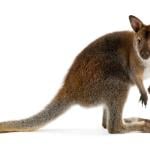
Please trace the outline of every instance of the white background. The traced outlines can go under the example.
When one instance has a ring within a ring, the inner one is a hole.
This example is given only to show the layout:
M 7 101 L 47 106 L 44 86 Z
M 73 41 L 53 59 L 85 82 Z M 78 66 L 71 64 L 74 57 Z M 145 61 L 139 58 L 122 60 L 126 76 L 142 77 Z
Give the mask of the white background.
M 150 10 L 148 1 L 127 0 L 123 1 L 119 0 L 49 0 L 1 0 L 0 3 L 0 121 L 3 121 L 27 117 L 39 111 L 48 103 L 49 103 L 60 87 L 66 74 L 76 55 L 86 46 L 96 38 L 106 33 L 121 30 L 131 30 L 128 18 L 130 14 L 135 15 L 142 19 L 146 23 L 150 23 L 150 19 L 149 14 Z M 0 134 L 0 148 L 3 149 L 38 149 L 62 149 L 71 150 L 82 149 L 91 150 L 106 149 L 137 148 L 135 149 L 149 148 L 150 144 L 150 134 L 134 133 L 111 135 L 101 127 L 102 111 L 102 107 L 90 108 L 91 109 L 82 108 L 78 106 L 74 106 L 66 113 L 37 132 L 27 133 L 12 133 Z M 124 116 L 138 116 L 150 118 L 150 102 L 145 110 L 138 101 L 140 96 L 136 87 L 131 89 L 124 112 Z M 149 83 L 147 79 L 145 83 L 147 88 Z

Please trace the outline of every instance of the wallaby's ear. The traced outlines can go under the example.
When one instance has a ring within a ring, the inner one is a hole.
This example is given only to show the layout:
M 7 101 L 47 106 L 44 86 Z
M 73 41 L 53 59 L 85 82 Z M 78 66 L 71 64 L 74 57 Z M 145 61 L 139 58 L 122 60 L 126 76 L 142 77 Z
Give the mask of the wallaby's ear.
M 137 32 L 143 27 L 143 24 L 141 20 L 136 17 L 132 15 L 129 16 L 130 23 L 134 31 Z

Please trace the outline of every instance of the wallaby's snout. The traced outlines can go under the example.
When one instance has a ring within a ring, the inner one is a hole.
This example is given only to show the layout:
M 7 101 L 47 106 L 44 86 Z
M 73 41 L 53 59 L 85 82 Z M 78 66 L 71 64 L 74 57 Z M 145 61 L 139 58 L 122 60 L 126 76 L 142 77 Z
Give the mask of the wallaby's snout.
M 129 17 L 130 23 L 134 31 L 135 31 L 134 46 L 137 51 L 137 52 L 141 58 L 145 60 L 150 58 L 150 25 L 144 25 L 141 20 L 134 16 L 130 15 Z
M 148 50 L 141 50 L 140 52 L 140 56 L 144 59 L 148 59 L 150 56 L 150 51 Z

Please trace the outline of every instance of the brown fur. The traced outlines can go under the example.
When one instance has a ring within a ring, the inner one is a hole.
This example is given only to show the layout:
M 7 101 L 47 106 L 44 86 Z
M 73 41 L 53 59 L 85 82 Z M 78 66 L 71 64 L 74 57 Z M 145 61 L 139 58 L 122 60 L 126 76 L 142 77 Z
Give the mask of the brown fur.
M 42 111 L 35 115 L 29 118 L 21 120 L 4 122 L 0 123 L 0 132 L 30 131 L 32 131 L 39 128 L 48 122 L 54 119 L 65 111 L 69 107 L 74 104 L 79 104 L 83 106 L 93 106 L 101 104 L 105 105 L 104 106 L 103 125 L 104 128 L 107 128 L 110 133 L 119 133 L 133 131 L 150 132 L 150 121 L 145 119 L 139 118 L 136 119 L 130 118 L 122 120 L 122 113 L 125 102 L 131 85 L 136 84 L 141 94 L 141 100 L 146 106 L 147 100 L 147 94 L 145 89 L 143 85 L 143 80 L 144 66 L 138 55 L 136 43 L 139 37 L 137 36 L 143 36 L 143 33 L 150 28 L 149 26 L 144 26 L 139 19 L 133 16 L 130 16 L 130 21 L 133 28 L 135 32 L 124 31 L 122 32 L 116 32 L 104 35 L 92 43 L 88 46 L 78 55 L 68 73 L 65 79 L 64 84 L 52 102 L 48 105 Z M 146 59 L 149 57 L 147 52 L 138 53 Z M 142 48 L 140 51 L 144 51 Z

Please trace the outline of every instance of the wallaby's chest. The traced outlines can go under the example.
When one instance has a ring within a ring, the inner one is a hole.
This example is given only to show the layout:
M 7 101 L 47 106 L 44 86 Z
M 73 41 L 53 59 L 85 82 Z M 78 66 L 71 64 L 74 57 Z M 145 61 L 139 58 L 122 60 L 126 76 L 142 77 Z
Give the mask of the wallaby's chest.
M 150 59 L 146 61 L 145 60 L 144 65 L 145 67 L 143 76 L 145 80 L 146 79 L 150 78 Z

